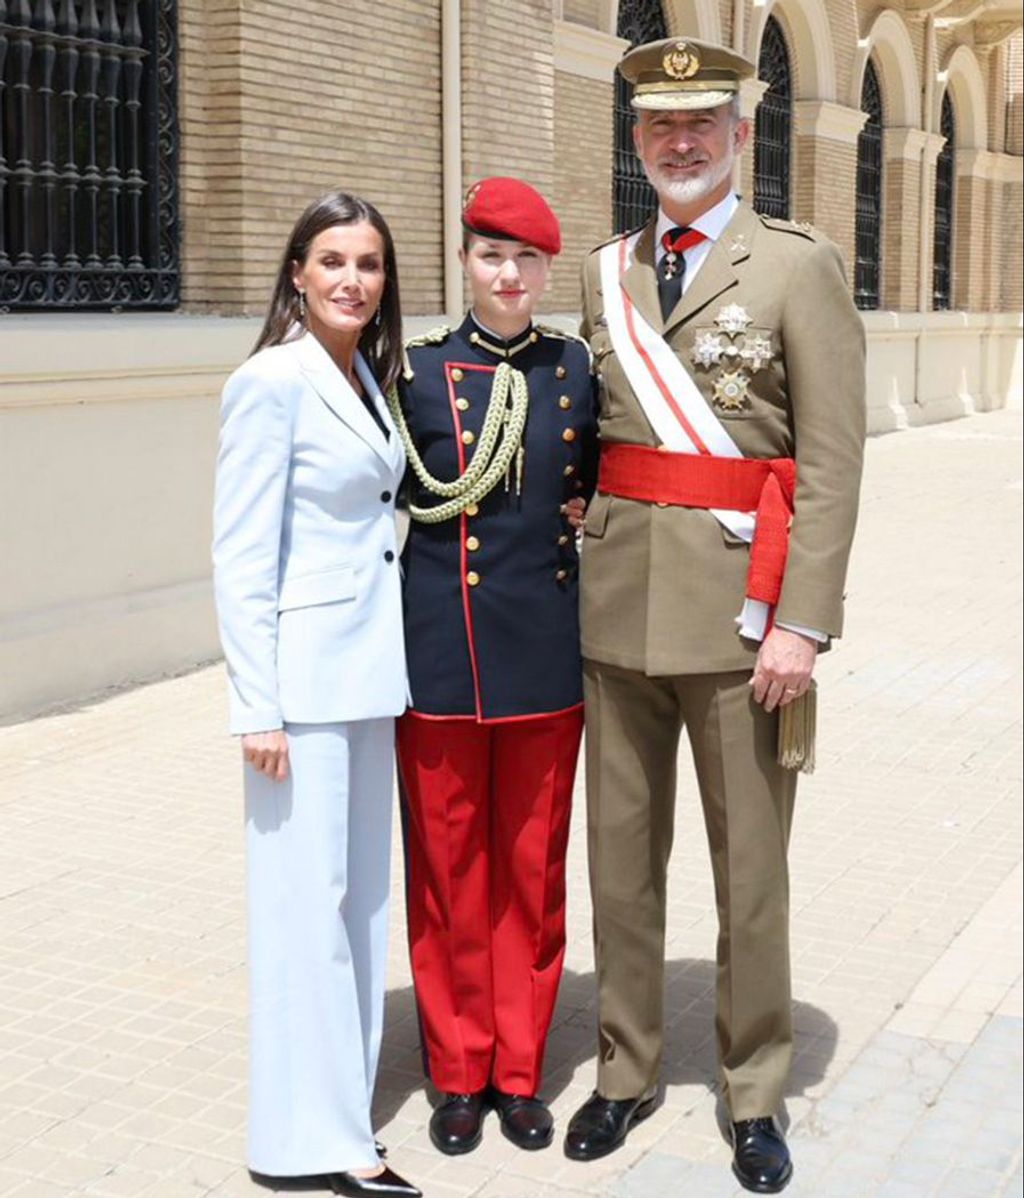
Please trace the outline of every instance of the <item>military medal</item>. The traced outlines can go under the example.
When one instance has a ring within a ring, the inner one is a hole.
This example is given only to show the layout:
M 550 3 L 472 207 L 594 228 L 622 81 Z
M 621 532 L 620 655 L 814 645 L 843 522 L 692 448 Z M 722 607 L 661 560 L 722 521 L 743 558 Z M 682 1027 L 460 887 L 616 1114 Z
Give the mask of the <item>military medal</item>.
M 744 308 L 736 303 L 732 303 L 722 308 L 715 319 L 715 324 L 724 332 L 731 335 L 742 334 L 752 322 L 750 317 Z
M 734 371 L 722 370 L 714 384 L 713 398 L 716 406 L 725 411 L 740 411 L 748 404 L 747 390 L 750 380 L 749 376 L 740 370 Z
M 670 249 L 664 257 L 663 272 L 665 279 L 671 279 L 678 273 L 678 264 L 679 256 L 675 251 Z

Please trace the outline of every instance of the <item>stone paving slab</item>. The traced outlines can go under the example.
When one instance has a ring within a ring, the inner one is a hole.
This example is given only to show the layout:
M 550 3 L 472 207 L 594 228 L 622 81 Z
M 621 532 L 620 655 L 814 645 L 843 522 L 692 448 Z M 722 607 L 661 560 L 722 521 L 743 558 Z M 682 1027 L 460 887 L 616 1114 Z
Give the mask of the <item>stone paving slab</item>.
M 790 1193 L 816 1197 L 1020 1193 L 1020 1093 L 1021 627 L 1021 419 L 1017 412 L 1001 412 L 870 441 L 861 521 L 851 572 L 847 639 L 821 661 L 822 723 L 818 773 L 801 784 L 792 849 L 796 1056 L 786 1104 L 798 1170 Z M 238 749 L 225 735 L 225 695 L 219 667 L 93 701 L 0 732 L 0 1197 L 250 1198 L 260 1193 L 244 1172 L 245 998 L 242 833 Z M 490 1118 L 481 1150 L 456 1161 L 431 1149 L 404 935 L 400 848 L 396 838 L 388 1013 L 376 1118 L 396 1168 L 421 1182 L 429 1198 L 537 1198 L 734 1193 L 714 1086 L 713 1011 L 714 902 L 699 804 L 683 749 L 668 911 L 668 1021 L 663 1104 L 616 1155 L 589 1166 L 567 1161 L 558 1150 L 517 1154 Z M 581 801 L 570 839 L 567 969 L 549 1047 L 546 1088 L 561 1128 L 594 1084 L 594 999 Z

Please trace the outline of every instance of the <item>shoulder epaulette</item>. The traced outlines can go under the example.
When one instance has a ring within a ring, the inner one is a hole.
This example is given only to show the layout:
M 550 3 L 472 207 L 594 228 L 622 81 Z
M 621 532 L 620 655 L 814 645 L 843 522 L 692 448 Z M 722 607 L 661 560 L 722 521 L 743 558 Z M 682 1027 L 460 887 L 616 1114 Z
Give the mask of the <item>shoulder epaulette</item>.
M 443 344 L 451 334 L 450 325 L 442 324 L 421 334 L 406 339 L 404 345 L 407 350 L 419 346 Z
M 809 222 L 772 217 L 764 214 L 758 214 L 761 223 L 767 228 L 804 237 L 813 241 L 821 240 L 824 236 Z
M 578 334 L 555 326 L 535 322 L 534 328 L 545 336 L 572 342 L 577 342 L 587 351 L 588 361 L 592 364 L 591 348 L 587 340 Z
M 407 383 L 415 377 L 408 355 L 410 349 L 418 347 L 443 344 L 451 334 L 451 329 L 449 325 L 443 324 L 404 341 L 402 352 L 403 376 Z
M 594 246 L 587 254 L 595 254 L 606 246 L 632 236 L 642 230 L 645 226 L 647 222 L 644 224 L 632 229 L 617 233 Z

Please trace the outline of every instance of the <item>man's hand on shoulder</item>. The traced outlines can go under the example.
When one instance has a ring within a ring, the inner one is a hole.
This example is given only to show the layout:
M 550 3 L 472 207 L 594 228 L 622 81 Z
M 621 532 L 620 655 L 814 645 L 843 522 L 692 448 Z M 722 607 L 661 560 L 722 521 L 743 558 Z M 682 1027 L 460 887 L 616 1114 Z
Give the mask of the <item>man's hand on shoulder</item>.
M 769 712 L 780 706 L 784 706 L 803 694 L 809 687 L 818 651 L 818 643 L 812 638 L 786 628 L 775 626 L 766 636 L 758 654 L 751 682 L 755 700 Z

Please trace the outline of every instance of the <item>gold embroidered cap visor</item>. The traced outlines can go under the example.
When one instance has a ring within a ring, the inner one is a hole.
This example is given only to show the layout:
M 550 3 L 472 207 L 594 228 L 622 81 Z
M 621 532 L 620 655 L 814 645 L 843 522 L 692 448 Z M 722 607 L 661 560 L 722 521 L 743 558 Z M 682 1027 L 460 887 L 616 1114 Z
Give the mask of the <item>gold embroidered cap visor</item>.
M 754 77 L 756 70 L 754 64 L 726 47 L 693 39 L 671 38 L 635 47 L 625 54 L 619 65 L 620 73 L 635 87 L 631 105 L 637 109 L 667 110 L 712 108 L 730 102 L 737 93 L 742 79 Z

